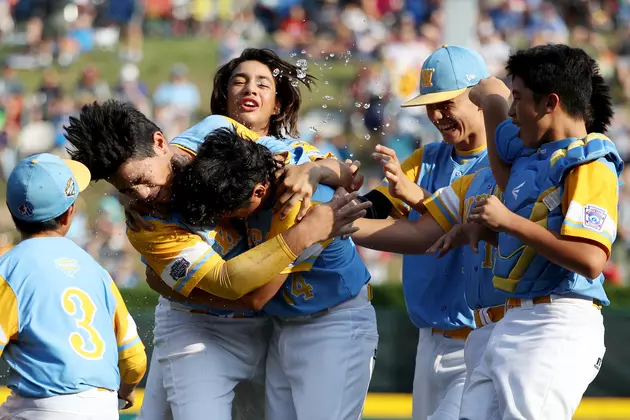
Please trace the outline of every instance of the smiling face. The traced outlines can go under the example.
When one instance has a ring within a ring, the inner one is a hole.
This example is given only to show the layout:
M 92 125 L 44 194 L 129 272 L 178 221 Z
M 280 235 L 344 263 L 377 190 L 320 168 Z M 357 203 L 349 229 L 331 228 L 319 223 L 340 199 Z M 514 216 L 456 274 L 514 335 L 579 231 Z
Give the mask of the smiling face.
M 228 117 L 240 122 L 260 135 L 267 136 L 269 129 L 270 119 L 279 112 L 280 104 L 276 99 L 276 85 L 270 69 L 263 63 L 256 61 L 244 61 L 236 67 L 230 76 L 227 93 L 227 109 Z
M 445 142 L 451 144 L 456 145 L 467 140 L 475 135 L 486 135 L 482 132 L 485 130 L 482 111 L 470 101 L 467 89 L 465 92 L 450 100 L 432 104 L 426 105 L 427 111 L 427 115 L 440 132 Z

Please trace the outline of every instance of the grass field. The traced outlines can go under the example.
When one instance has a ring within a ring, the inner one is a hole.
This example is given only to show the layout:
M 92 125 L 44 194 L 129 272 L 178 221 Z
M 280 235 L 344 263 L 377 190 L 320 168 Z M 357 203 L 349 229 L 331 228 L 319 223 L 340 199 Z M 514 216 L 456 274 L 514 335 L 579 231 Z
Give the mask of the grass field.
M 411 419 L 411 395 L 405 394 L 384 394 L 372 393 L 368 395 L 364 411 L 364 420 L 392 420 Z M 588 398 L 583 400 L 573 420 L 630 420 L 630 399 L 612 398 Z M 138 412 L 142 403 L 143 395 L 143 390 L 137 390 L 136 406 L 122 414 L 121 412 L 121 420 L 133 420 Z M 8 388 L 0 388 L 0 402 L 3 402 L 9 394 Z

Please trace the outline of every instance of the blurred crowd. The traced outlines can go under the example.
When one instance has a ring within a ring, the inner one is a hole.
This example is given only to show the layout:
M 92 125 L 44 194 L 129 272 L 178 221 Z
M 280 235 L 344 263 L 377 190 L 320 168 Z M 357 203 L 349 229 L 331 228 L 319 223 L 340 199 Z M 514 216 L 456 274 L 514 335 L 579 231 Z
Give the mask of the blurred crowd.
M 305 111 L 302 117 L 302 136 L 325 152 L 333 152 L 340 158 L 359 158 L 369 162 L 369 148 L 364 140 L 372 139 L 395 149 L 401 161 L 423 143 L 439 140 L 439 134 L 420 109 L 401 109 L 399 105 L 417 92 L 420 66 L 429 54 L 443 43 L 445 28 L 449 23 L 442 0 L 0 0 L 0 49 L 10 49 L 10 54 L 0 54 L 0 168 L 5 179 L 17 160 L 32 153 L 52 150 L 64 154 L 63 124 L 85 103 L 112 97 L 129 101 L 157 122 L 169 139 L 201 118 L 202 103 L 207 103 L 185 63 L 170 63 L 166 51 L 162 59 L 171 68 L 169 78 L 151 89 L 144 82 L 138 66 L 143 60 L 143 38 L 204 37 L 218 41 L 218 65 L 238 55 L 245 47 L 270 47 L 291 60 L 318 60 L 323 63 L 344 62 L 357 68 L 355 80 L 338 96 L 350 96 L 349 107 L 333 112 L 334 103 Z M 477 39 L 472 46 L 484 56 L 494 76 L 505 77 L 503 66 L 511 50 L 556 41 L 581 46 L 597 59 L 614 92 L 617 114 L 610 134 L 623 156 L 630 157 L 630 126 L 627 121 L 630 92 L 630 0 L 479 0 Z M 121 287 L 133 287 L 142 276 L 138 258 L 125 239 L 124 217 L 114 197 L 106 195 L 97 203 L 83 203 L 70 235 L 109 269 Z M 96 50 L 109 50 L 120 65 L 116 83 L 108 83 L 98 66 L 86 65 L 72 89 L 63 89 L 58 70 L 76 65 L 77 59 Z M 614 282 L 624 282 L 630 242 L 630 182 L 621 187 L 621 220 L 614 258 L 619 264 L 611 264 L 608 273 Z M 385 253 L 361 250 L 376 283 L 400 280 L 400 257 Z M 3 214 L 0 225 L 0 253 L 15 241 L 11 225 Z M 41 81 L 35 89 L 26 90 L 19 74 L 24 71 L 39 73 Z M 365 191 L 381 183 L 378 168 L 367 166 Z

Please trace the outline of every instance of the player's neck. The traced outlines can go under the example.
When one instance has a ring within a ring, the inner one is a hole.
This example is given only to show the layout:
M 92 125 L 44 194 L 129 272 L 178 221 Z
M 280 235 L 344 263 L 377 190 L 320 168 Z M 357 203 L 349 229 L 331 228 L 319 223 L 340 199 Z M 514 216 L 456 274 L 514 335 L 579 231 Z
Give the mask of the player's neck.
M 551 125 L 544 137 L 546 143 L 564 140 L 570 138 L 576 138 L 580 139 L 586 137 L 588 133 L 584 121 L 580 120 L 574 120 L 567 117 L 561 119 L 556 123 Z
M 41 232 L 34 234 L 21 234 L 22 241 L 24 241 L 28 239 L 41 238 L 46 238 L 65 237 L 66 233 L 65 230 L 51 230 L 47 231 Z
M 483 134 L 479 134 L 473 133 L 469 135 L 467 139 L 456 144 L 455 148 L 457 152 L 468 153 L 485 148 L 487 144 L 485 132 Z

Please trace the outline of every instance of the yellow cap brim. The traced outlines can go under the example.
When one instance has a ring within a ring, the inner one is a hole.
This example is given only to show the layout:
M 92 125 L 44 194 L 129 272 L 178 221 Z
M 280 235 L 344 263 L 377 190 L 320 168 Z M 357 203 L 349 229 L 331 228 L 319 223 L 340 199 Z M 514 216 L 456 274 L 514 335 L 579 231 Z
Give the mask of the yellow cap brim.
M 69 168 L 73 174 L 78 184 L 79 191 L 84 191 L 88 186 L 91 181 L 91 174 L 88 168 L 80 162 L 68 159 L 62 159 L 63 161 Z
M 422 95 L 423 94 L 419 95 L 405 103 L 400 106 L 404 108 L 409 107 L 422 106 L 439 103 L 453 99 L 463 93 L 468 89 L 466 88 L 456 90 L 445 92 L 439 92 Z

